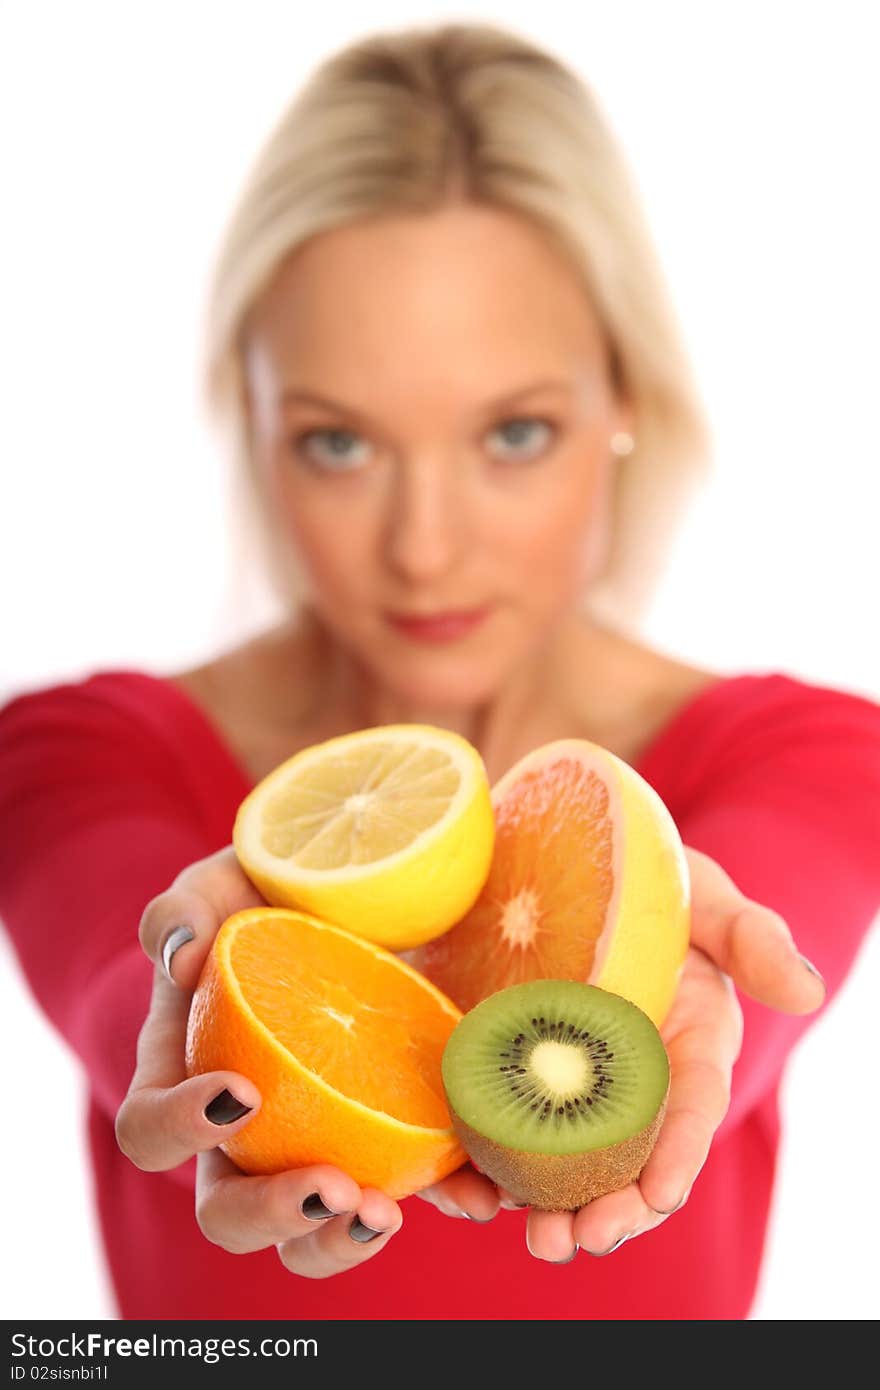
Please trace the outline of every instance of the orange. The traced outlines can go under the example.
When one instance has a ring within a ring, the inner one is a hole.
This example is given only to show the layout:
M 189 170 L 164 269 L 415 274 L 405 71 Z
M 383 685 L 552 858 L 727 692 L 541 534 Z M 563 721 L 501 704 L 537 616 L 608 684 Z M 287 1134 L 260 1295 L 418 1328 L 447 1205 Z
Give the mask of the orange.
M 448 933 L 422 947 L 410 959 L 465 1011 L 502 987 L 537 978 L 573 979 L 593 984 L 632 1000 L 660 1027 L 674 998 L 689 939 L 690 889 L 687 863 L 676 825 L 661 798 L 637 772 L 611 752 L 588 741 L 570 739 L 547 744 L 521 759 L 492 789 L 497 838 L 489 876 L 475 905 Z
M 466 1160 L 451 1127 L 441 1079 L 441 1057 L 448 1038 L 461 1015 L 456 1006 L 414 969 L 384 949 L 299 911 L 269 907 L 243 910 L 228 918 L 217 934 L 191 1003 L 185 1056 L 189 1075 L 220 1069 L 236 1070 L 255 1083 L 263 1102 L 251 1121 L 221 1147 L 245 1173 L 272 1173 L 316 1163 L 329 1163 L 346 1171 L 361 1185 L 376 1187 L 399 1199 L 441 1179 Z

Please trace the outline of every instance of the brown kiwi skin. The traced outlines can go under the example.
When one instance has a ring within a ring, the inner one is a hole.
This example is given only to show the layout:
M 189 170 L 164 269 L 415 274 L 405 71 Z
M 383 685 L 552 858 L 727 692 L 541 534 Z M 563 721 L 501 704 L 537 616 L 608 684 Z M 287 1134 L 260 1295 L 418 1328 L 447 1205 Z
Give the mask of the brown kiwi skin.
M 653 1120 L 642 1130 L 615 1145 L 566 1155 L 553 1155 L 513 1149 L 499 1144 L 470 1127 L 450 1109 L 453 1126 L 467 1155 L 481 1171 L 516 1200 L 541 1210 L 564 1211 L 576 1210 L 601 1196 L 625 1187 L 637 1178 L 646 1164 L 660 1131 L 668 1099 L 667 1092 Z

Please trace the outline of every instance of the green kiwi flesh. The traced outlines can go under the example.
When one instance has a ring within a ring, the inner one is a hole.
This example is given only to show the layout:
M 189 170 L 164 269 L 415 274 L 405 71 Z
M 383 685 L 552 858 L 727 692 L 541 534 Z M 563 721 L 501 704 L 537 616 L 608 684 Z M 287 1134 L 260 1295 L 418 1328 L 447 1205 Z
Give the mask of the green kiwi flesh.
M 442 1077 L 453 1124 L 462 1144 L 476 1166 L 518 1200 L 543 1210 L 573 1210 L 636 1179 L 647 1161 L 662 1123 L 669 1086 L 669 1064 L 664 1045 L 652 1021 L 636 1005 L 608 991 L 570 980 L 537 980 L 508 987 L 486 998 L 461 1019 L 449 1037 L 442 1059 Z

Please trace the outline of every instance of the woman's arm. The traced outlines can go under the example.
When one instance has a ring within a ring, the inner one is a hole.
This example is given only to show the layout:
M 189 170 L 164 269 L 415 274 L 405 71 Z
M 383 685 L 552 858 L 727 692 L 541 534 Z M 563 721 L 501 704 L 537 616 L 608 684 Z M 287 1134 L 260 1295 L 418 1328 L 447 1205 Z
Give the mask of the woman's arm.
M 381 1191 L 359 1187 L 350 1176 L 328 1165 L 313 1165 L 264 1178 L 243 1176 L 218 1147 L 223 1138 L 252 1117 L 212 1123 L 205 1104 L 231 1085 L 252 1108 L 261 1102 L 252 1084 L 232 1072 L 185 1076 L 184 1043 L 191 991 L 214 936 L 228 912 L 263 901 L 239 869 L 232 848 L 213 845 L 178 767 L 154 737 L 143 743 L 130 719 L 70 686 L 22 698 L 0 709 L 0 912 L 36 1000 L 84 1065 L 97 1100 L 114 1122 L 119 1147 L 139 1168 L 166 1173 L 193 1193 L 196 1218 L 206 1239 L 235 1254 L 275 1246 L 283 1267 L 304 1277 L 325 1278 L 364 1263 L 381 1252 L 402 1225 L 401 1208 Z M 162 945 L 176 923 L 192 925 L 197 938 L 174 955 L 173 969 L 193 972 L 183 990 L 164 974 Z
M 96 1099 L 111 1119 L 124 1099 L 135 1067 L 137 1038 L 151 999 L 152 969 L 138 942 L 138 925 L 145 906 L 188 864 L 216 850 L 194 806 L 189 805 L 171 756 L 141 736 L 130 718 L 75 686 L 62 686 L 23 695 L 0 708 L 0 915 L 35 1000 L 83 1064 Z M 195 1177 L 195 1163 L 174 1170 L 174 1177 L 191 1188 Z
M 739 758 L 726 765 L 716 784 L 697 796 L 678 824 L 685 845 L 714 859 L 750 902 L 778 913 L 800 951 L 824 977 L 829 1001 L 841 985 L 880 907 L 880 706 L 845 692 L 798 686 L 786 709 L 744 744 Z M 734 1070 L 731 1104 L 721 1132 L 734 1126 L 777 1086 L 786 1057 L 815 1016 L 794 1017 L 754 1002 L 762 991 L 754 970 L 766 967 L 766 953 L 760 950 L 758 932 L 766 932 L 766 918 L 747 909 L 715 930 L 706 913 L 697 943 L 737 985 L 745 1022 L 742 1050 Z

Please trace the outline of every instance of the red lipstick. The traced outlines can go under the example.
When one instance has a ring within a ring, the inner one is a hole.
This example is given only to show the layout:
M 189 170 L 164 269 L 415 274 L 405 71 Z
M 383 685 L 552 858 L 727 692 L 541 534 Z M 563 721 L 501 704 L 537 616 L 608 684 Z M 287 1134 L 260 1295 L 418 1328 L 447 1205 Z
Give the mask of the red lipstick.
M 428 643 L 441 643 L 455 641 L 467 635 L 482 623 L 490 611 L 488 607 L 423 615 L 387 613 L 388 621 L 400 632 L 412 640 Z

